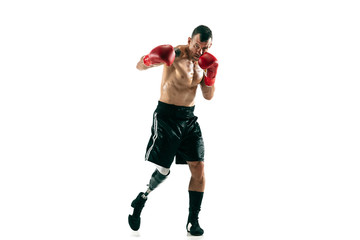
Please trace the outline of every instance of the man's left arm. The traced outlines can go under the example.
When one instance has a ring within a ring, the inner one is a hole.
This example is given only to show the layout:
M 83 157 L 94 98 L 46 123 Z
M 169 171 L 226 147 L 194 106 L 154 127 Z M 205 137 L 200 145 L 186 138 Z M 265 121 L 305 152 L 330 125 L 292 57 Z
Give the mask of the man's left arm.
M 204 77 L 202 81 L 201 82 L 201 88 L 204 98 L 208 100 L 211 100 L 214 94 L 215 89 L 214 85 L 217 72 L 218 65 L 218 61 L 212 54 L 205 52 L 199 59 L 198 61 L 199 65 L 203 70 L 204 68 Z
M 205 75 L 204 77 L 200 84 L 202 93 L 204 98 L 207 100 L 211 100 L 213 98 L 215 90 L 215 86 L 214 85 L 210 86 L 206 85 L 205 82 Z

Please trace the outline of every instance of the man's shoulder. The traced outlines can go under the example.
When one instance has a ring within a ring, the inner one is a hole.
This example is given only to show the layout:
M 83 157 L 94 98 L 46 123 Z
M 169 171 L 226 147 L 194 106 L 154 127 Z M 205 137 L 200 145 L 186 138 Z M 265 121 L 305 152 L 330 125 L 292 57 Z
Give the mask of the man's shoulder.
M 187 45 L 179 45 L 174 48 L 176 57 L 180 57 L 184 56 L 185 53 L 186 55 L 186 49 Z

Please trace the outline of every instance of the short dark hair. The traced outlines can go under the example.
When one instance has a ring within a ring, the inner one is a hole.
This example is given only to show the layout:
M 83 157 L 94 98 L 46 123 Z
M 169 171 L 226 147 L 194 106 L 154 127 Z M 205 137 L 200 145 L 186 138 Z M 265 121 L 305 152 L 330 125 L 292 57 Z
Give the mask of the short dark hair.
M 204 25 L 200 25 L 194 29 L 192 35 L 192 39 L 195 35 L 200 34 L 200 40 L 201 42 L 205 42 L 209 40 L 210 38 L 213 39 L 212 34 L 212 32 L 209 27 L 208 27 Z

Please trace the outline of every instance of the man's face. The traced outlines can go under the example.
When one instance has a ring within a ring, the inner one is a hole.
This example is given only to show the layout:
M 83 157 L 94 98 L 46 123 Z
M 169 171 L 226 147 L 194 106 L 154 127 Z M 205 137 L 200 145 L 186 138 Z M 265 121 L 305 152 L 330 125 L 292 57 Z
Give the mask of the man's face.
M 188 40 L 188 44 L 190 52 L 190 56 L 193 60 L 198 61 L 199 57 L 204 53 L 208 51 L 212 44 L 212 39 L 210 38 L 209 40 L 205 42 L 201 42 L 200 39 L 200 34 L 198 34 L 191 38 L 189 36 Z

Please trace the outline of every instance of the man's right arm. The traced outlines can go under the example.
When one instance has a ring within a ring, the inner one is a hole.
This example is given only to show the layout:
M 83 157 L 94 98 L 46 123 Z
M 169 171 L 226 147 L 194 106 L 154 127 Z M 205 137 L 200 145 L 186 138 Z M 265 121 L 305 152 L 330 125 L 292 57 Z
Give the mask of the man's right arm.
M 156 66 L 160 66 L 162 64 L 155 64 L 150 66 L 146 66 L 144 63 L 143 58 L 146 56 L 142 56 L 139 62 L 137 63 L 136 68 L 139 70 L 145 70 Z
M 140 70 L 145 70 L 152 67 L 161 65 L 164 63 L 168 66 L 172 65 L 173 62 L 175 58 L 175 53 L 174 48 L 170 45 L 160 45 L 152 50 L 149 54 L 142 57 L 141 58 L 137 65 L 137 69 Z

